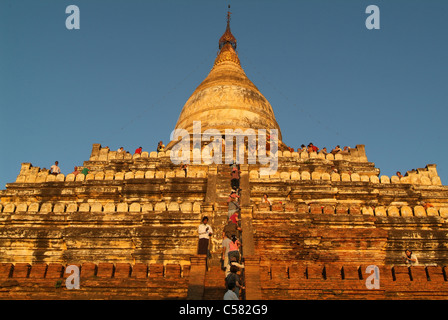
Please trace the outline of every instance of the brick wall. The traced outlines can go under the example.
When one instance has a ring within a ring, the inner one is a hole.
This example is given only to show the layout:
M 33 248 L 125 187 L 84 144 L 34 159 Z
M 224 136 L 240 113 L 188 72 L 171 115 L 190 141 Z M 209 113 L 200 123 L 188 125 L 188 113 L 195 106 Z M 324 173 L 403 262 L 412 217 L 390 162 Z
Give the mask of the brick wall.
M 286 264 L 270 261 L 269 265 L 261 263 L 260 268 L 260 278 L 262 298 L 269 300 L 279 300 L 328 299 L 336 299 L 340 300 L 347 299 L 353 300 L 360 299 L 429 299 L 433 300 L 440 299 L 448 299 L 448 286 L 445 267 L 430 266 L 426 267 L 422 266 L 411 267 L 403 266 L 390 266 L 378 265 L 379 271 L 379 289 L 367 289 L 366 282 L 370 274 L 366 272 L 366 265 L 314 264 Z
M 190 275 L 190 265 L 166 264 L 148 264 L 140 263 L 132 265 L 127 263 L 100 263 L 96 264 L 90 263 L 76 264 L 80 269 L 80 289 L 67 289 L 65 283 L 69 273 L 65 273 L 66 265 L 55 263 L 47 264 L 43 263 L 31 265 L 27 263 L 2 263 L 0 267 L 0 299 L 108 299 L 186 299 Z

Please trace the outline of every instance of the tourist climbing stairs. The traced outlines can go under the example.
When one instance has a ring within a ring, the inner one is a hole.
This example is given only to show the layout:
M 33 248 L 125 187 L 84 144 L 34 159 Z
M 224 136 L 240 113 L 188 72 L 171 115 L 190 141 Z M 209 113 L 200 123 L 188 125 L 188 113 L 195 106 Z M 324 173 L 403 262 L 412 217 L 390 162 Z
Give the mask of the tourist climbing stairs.
M 228 219 L 228 202 L 229 196 L 232 190 L 231 185 L 231 168 L 229 164 L 221 164 L 217 166 L 216 192 L 213 221 L 214 234 L 218 244 L 211 256 L 208 260 L 207 265 L 207 269 L 205 281 L 204 295 L 203 300 L 222 300 L 226 291 L 225 284 L 225 272 L 221 267 L 221 259 L 222 253 L 221 248 L 222 234 L 224 227 L 227 223 Z M 240 299 L 244 299 L 244 293 L 240 291 Z

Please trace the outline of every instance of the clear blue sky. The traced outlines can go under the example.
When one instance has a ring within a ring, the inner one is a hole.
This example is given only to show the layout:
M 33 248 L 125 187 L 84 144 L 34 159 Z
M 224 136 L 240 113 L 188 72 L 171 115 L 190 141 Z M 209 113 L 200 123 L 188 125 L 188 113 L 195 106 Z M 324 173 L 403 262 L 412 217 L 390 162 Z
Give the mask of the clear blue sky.
M 159 140 L 167 142 L 185 102 L 211 69 L 218 49 L 218 41 L 225 29 L 227 5 L 231 4 L 232 17 L 231 28 L 238 42 L 238 52 L 244 71 L 272 104 L 286 144 L 295 147 L 311 142 L 320 147 L 365 145 L 368 159 L 387 176 L 435 163 L 443 183 L 448 184 L 447 112 L 448 98 L 448 1 L 444 0 L 330 0 L 284 1 L 262 0 L 217 1 L 69 0 L 1 0 L 0 8 L 0 189 L 16 179 L 23 161 L 48 169 L 57 159 L 65 175 L 89 158 L 93 143 L 100 143 L 114 150 L 121 146 L 133 152 L 140 145 L 147 151 L 154 151 Z M 80 8 L 80 30 L 67 30 L 65 8 L 72 3 Z M 380 30 L 367 30 L 365 8 L 371 4 L 380 7 Z

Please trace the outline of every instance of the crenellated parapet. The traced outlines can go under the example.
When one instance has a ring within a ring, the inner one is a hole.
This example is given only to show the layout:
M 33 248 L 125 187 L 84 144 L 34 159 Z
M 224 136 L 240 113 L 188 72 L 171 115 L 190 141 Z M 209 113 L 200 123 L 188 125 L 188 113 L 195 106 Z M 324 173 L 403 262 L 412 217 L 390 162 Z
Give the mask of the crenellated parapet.
M 178 202 L 174 202 L 156 201 L 158 202 L 140 203 L 134 202 L 130 203 L 122 202 L 117 203 L 109 202 L 103 204 L 99 202 L 83 202 L 79 203 L 71 202 L 45 202 L 41 203 L 37 202 L 28 203 L 24 202 L 0 204 L 0 212 L 6 214 L 20 213 L 21 214 L 46 214 L 50 213 L 59 214 L 68 213 L 66 214 L 79 213 L 107 213 L 111 214 L 116 213 L 126 213 L 135 214 L 140 213 L 163 212 L 167 211 L 171 212 L 188 213 L 200 213 L 202 202 L 194 202 L 184 201 L 180 203 Z
M 77 262 L 68 264 L 54 263 L 0 263 L 0 280 L 11 279 L 33 279 L 66 279 L 71 273 L 66 273 L 67 266 L 73 265 L 79 268 L 79 274 L 81 279 L 93 277 L 101 278 L 105 279 L 110 278 L 124 279 L 129 278 L 144 279 L 149 278 L 154 280 L 163 278 L 174 279 L 188 278 L 191 265 L 187 264 L 182 265 L 170 263 L 138 263 L 133 265 L 129 263 L 116 263 L 102 262 L 98 263 L 84 262 L 82 263 Z
M 276 155 L 279 163 L 277 172 L 267 175 L 260 174 L 259 164 L 255 169 L 250 170 L 250 180 L 263 179 L 278 179 L 283 181 L 290 180 L 300 180 L 304 181 L 311 180 L 354 182 L 366 182 L 386 184 L 405 184 L 442 186 L 442 183 L 434 164 L 427 165 L 426 168 L 408 171 L 404 177 L 380 175 L 378 169 L 374 169 L 372 164 L 367 162 L 364 145 L 357 145 L 357 147 L 349 149 L 346 153 L 329 154 L 303 151 L 303 152 L 278 151 Z M 190 164 L 186 172 L 177 165 L 173 165 L 171 159 L 171 150 L 164 152 L 144 152 L 132 155 L 130 153 L 114 151 L 100 145 L 94 144 L 90 160 L 85 162 L 83 166 L 78 167 L 79 171 L 87 167 L 90 171 L 87 175 L 73 173 L 53 175 L 48 170 L 34 167 L 29 163 L 23 163 L 15 183 L 24 183 L 67 182 L 99 181 L 104 180 L 109 181 L 116 180 L 143 179 L 188 178 L 206 178 L 208 173 L 208 167 L 202 159 L 200 164 Z M 350 165 L 351 162 L 356 163 L 359 167 Z M 193 152 L 191 152 L 191 162 L 193 162 Z M 227 163 L 223 155 L 222 163 Z
M 205 178 L 207 175 L 207 168 L 201 168 L 197 166 L 190 166 L 186 175 L 185 171 L 178 168 L 157 168 L 155 167 L 149 170 L 142 169 L 133 171 L 129 170 L 117 172 L 113 170 L 103 170 L 91 171 L 85 175 L 81 173 L 76 174 L 70 173 L 66 175 L 62 174 L 53 175 L 49 171 L 38 167 L 32 167 L 32 165 L 28 163 L 24 163 L 15 183 L 35 183 L 58 182 L 73 182 L 96 181 L 118 181 L 136 179 L 157 179 L 180 178 Z M 80 171 L 85 167 L 78 167 Z
M 383 217 L 441 217 L 448 220 L 448 207 L 437 208 L 435 207 L 425 207 L 420 205 L 414 206 L 368 206 L 356 204 L 346 204 L 342 203 L 336 205 L 320 203 L 311 203 L 275 202 L 271 205 L 264 203 L 258 203 L 255 208 L 255 212 L 290 213 L 312 214 L 341 215 L 359 215 Z
M 190 274 L 190 264 L 134 263 L 117 263 L 101 262 L 97 263 L 81 262 L 75 262 L 71 264 L 47 263 L 0 263 L 0 285 L 2 289 L 0 293 L 0 299 L 53 299 L 57 300 L 62 299 L 105 299 L 187 299 Z M 66 281 L 72 272 L 66 272 L 68 266 L 76 266 L 79 270 L 79 288 L 67 288 Z
M 296 180 L 307 181 L 311 180 L 335 182 L 368 182 L 378 184 L 409 184 L 431 186 L 442 186 L 441 180 L 436 171 L 435 165 L 429 165 L 424 169 L 420 169 L 414 172 L 408 172 L 410 174 L 399 178 L 398 176 L 374 175 L 361 174 L 354 172 L 343 172 L 341 173 L 329 170 L 326 172 L 321 170 L 317 171 L 309 171 L 305 168 L 300 170 L 291 170 L 288 168 L 280 167 L 275 173 L 267 175 L 261 174 L 259 169 L 252 169 L 250 172 L 250 179 L 253 181 L 260 180 L 281 181 Z
M 360 264 L 348 265 L 333 263 L 309 264 L 292 263 L 286 264 L 275 261 L 261 261 L 259 269 L 260 273 L 261 294 L 263 299 L 272 300 L 330 299 L 342 300 L 347 299 L 353 300 L 392 299 L 447 299 L 448 287 L 446 266 L 410 266 L 401 265 L 389 266 L 373 261 L 369 264 L 359 265 Z M 376 275 L 372 272 L 376 266 Z M 367 269 L 369 265 L 371 269 Z

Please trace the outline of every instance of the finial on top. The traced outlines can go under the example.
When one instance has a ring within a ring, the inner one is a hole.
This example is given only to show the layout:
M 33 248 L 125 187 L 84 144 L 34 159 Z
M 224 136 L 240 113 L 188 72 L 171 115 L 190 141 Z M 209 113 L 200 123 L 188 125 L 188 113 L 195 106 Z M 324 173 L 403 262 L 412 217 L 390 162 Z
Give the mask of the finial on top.
M 219 49 L 220 49 L 227 43 L 228 43 L 232 46 L 235 51 L 236 49 L 236 40 L 234 36 L 232 34 L 230 30 L 230 18 L 231 12 L 229 11 L 227 13 L 227 25 L 226 30 L 222 37 L 220 38 L 219 45 Z M 230 11 L 230 3 L 228 6 L 228 7 Z
M 231 16 L 230 18 L 231 13 L 229 10 L 227 13 L 227 25 L 231 24 L 230 23 L 230 20 Z M 230 5 L 229 3 L 228 8 L 230 11 Z

